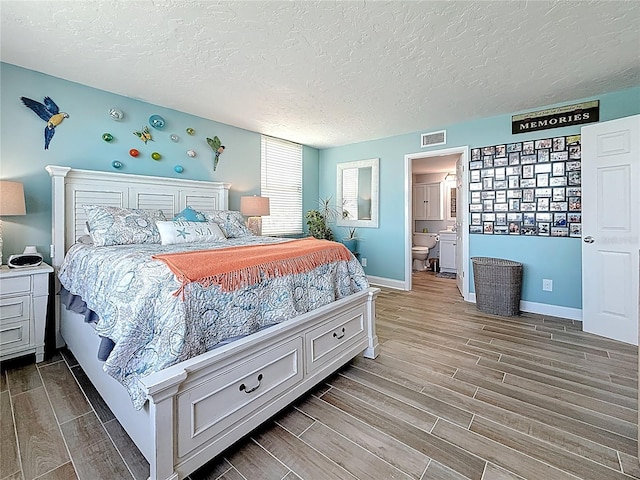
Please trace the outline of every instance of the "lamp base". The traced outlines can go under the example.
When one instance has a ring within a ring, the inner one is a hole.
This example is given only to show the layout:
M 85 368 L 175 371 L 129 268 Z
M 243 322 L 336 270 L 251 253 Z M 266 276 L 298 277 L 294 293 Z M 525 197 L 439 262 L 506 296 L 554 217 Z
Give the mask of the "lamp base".
M 253 217 L 248 217 L 247 222 L 247 226 L 250 231 L 255 235 L 257 236 L 261 236 L 262 234 L 262 218 L 258 216 L 251 216 Z

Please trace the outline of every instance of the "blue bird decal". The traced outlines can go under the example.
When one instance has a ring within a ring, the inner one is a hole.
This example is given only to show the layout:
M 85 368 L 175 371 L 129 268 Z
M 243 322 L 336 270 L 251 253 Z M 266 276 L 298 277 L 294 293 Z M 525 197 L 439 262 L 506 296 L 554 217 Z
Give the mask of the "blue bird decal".
M 67 113 L 59 111 L 59 108 L 53 100 L 49 97 L 44 97 L 44 104 L 34 100 L 25 97 L 21 97 L 22 103 L 36 113 L 40 118 L 44 120 L 47 124 L 44 130 L 44 136 L 45 140 L 44 149 L 47 150 L 55 132 L 56 127 L 61 124 L 64 119 L 70 117 Z

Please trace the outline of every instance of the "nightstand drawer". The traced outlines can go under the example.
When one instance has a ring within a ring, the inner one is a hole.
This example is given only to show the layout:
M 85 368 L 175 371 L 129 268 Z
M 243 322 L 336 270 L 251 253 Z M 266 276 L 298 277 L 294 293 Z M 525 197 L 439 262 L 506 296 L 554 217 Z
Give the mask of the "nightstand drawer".
M 31 290 L 31 278 L 30 274 L 25 276 L 16 277 L 8 278 L 4 278 L 0 280 L 0 294 L 4 296 L 17 293 L 29 293 Z
M 9 323 L 26 320 L 30 319 L 30 296 L 15 296 L 17 297 L 0 298 L 0 326 Z
M 5 324 L 4 321 L 0 326 L 0 348 L 4 354 L 9 353 L 13 350 L 21 348 L 30 345 L 30 323 L 29 319 L 24 321 Z

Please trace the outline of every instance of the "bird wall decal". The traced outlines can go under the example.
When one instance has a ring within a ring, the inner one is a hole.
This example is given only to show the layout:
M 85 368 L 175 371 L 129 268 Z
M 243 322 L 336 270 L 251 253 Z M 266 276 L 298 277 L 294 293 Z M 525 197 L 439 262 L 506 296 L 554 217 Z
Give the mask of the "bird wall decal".
M 148 126 L 143 126 L 142 130 L 140 131 L 134 131 L 133 134 L 140 138 L 145 144 L 150 140 L 153 141 L 151 133 Z
M 44 97 L 44 104 L 26 97 L 20 97 L 23 104 L 34 112 L 42 119 L 47 122 L 47 124 L 44 130 L 44 136 L 45 140 L 44 149 L 47 150 L 54 135 L 56 127 L 61 124 L 64 119 L 70 117 L 67 113 L 59 111 L 59 108 L 49 96 Z
M 216 136 L 212 139 L 207 137 L 206 140 L 207 142 L 214 152 L 214 165 L 213 169 L 216 170 L 219 159 L 220 154 L 224 153 L 225 146 L 221 144 L 220 139 Z

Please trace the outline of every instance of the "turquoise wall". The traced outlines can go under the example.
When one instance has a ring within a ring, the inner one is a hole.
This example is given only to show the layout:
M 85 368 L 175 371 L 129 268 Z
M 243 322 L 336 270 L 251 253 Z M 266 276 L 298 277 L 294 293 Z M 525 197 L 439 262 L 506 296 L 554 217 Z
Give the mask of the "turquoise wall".
M 127 173 L 201 180 L 231 182 L 230 208 L 238 211 L 242 194 L 260 194 L 260 134 L 96 89 L 0 62 L 1 112 L 0 178 L 24 182 L 27 213 L 24 217 L 4 217 L 4 257 L 23 251 L 25 245 L 35 245 L 47 258 L 51 241 L 51 195 L 50 178 L 44 167 L 49 164 L 101 171 L 117 171 L 110 165 L 114 159 L 126 165 L 119 171 Z M 44 150 L 43 134 L 45 123 L 19 101 L 22 96 L 41 101 L 48 95 L 70 116 L 59 126 L 48 150 Z M 305 209 L 312 208 L 318 196 L 318 149 L 303 147 L 303 204 Z M 151 129 L 153 140 L 145 144 L 131 132 L 149 124 L 148 119 L 153 113 L 165 118 L 166 126 L 161 130 Z M 217 135 L 226 148 L 214 173 L 212 165 L 213 154 L 205 139 Z M 121 122 L 113 121 L 107 113 L 110 107 L 117 107 L 126 114 Z M 110 132 L 115 138 L 110 144 L 101 139 L 104 132 Z M 134 159 L 128 153 L 133 147 L 142 153 Z M 178 163 L 184 167 L 184 173 L 178 175 L 173 169 Z M 163 157 L 157 162 L 151 158 L 151 153 L 158 151 Z M 173 132 L 181 138 L 176 144 L 168 138 Z M 196 158 L 189 158 L 185 152 L 190 149 L 196 150 Z M 197 133 L 190 137 L 185 130 L 190 126 Z M 215 101 L 202 100 L 211 103 L 211 110 L 214 115 Z
M 337 163 L 380 157 L 380 216 L 378 229 L 358 228 L 361 255 L 367 259 L 366 271 L 368 275 L 403 281 L 405 269 L 404 218 L 404 158 L 406 154 L 463 146 L 472 148 L 580 133 L 580 126 L 567 127 L 515 135 L 511 135 L 511 116 L 522 112 L 511 113 L 452 125 L 429 128 L 428 131 L 447 129 L 447 144 L 427 149 L 420 149 L 420 132 L 375 140 L 320 151 L 320 196 L 335 196 Z M 469 235 L 469 257 L 482 256 L 506 258 L 522 262 L 525 266 L 522 299 L 527 301 L 581 309 L 581 244 L 578 238 L 525 237 Z M 561 105 L 596 99 L 600 99 L 600 121 L 606 121 L 640 113 L 640 87 L 566 102 Z M 542 278 L 553 279 L 553 292 L 542 292 Z M 558 105 L 540 106 L 537 110 Z

